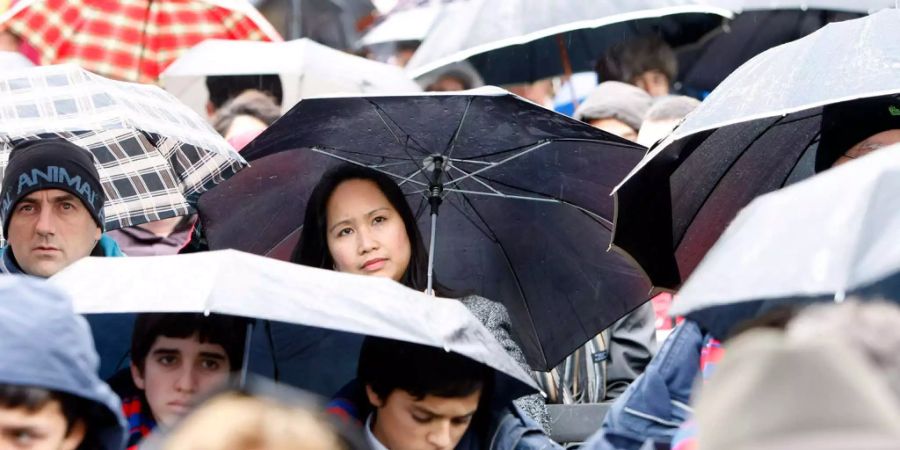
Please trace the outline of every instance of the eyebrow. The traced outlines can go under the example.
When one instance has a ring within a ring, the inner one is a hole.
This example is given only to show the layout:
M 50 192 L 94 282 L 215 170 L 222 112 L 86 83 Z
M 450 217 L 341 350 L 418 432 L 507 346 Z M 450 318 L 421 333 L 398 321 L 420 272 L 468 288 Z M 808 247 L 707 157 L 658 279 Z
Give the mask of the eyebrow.
M 439 414 L 420 406 L 414 405 L 411 407 L 417 412 L 426 414 L 436 418 L 443 418 L 447 416 Z M 469 413 L 464 415 L 458 416 L 454 416 L 451 418 L 465 418 L 472 417 L 476 413 L 477 409 Z
M 343 224 L 351 222 L 351 219 L 346 219 L 331 225 L 333 226 L 328 229 L 328 233 L 333 232 L 334 229 Z M 390 210 L 390 208 L 386 206 L 384 206 L 372 210 L 365 214 L 366 217 L 370 216 L 379 211 L 384 210 Z
M 199 356 L 211 359 L 214 359 L 224 361 L 226 360 L 226 356 L 224 354 L 212 352 L 199 352 Z M 151 353 L 154 355 L 162 354 L 165 355 L 179 354 L 182 352 L 178 349 L 166 348 L 158 348 Z
M 67 201 L 72 201 L 76 199 L 74 195 L 70 193 L 65 193 L 60 195 L 54 196 L 49 199 L 51 203 L 52 202 L 57 203 Z M 34 204 L 39 203 L 39 200 L 31 196 L 28 196 L 20 201 L 25 203 Z

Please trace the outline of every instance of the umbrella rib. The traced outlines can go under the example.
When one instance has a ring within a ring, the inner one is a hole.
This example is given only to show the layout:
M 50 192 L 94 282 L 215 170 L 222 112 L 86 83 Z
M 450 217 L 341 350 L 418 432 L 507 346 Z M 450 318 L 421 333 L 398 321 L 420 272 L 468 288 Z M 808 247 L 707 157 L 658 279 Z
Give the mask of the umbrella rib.
M 466 107 L 462 115 L 458 124 L 455 132 L 451 139 L 447 153 L 448 159 L 452 154 L 455 148 L 456 142 L 460 134 L 471 105 L 473 101 L 474 97 L 469 97 L 467 101 Z
M 368 167 L 387 175 L 397 178 L 403 178 L 403 176 L 392 173 L 381 169 L 377 167 L 371 167 L 354 160 L 330 153 L 321 149 L 317 147 L 311 147 L 310 150 L 336 159 L 356 165 L 364 167 Z M 410 179 L 409 181 L 420 185 L 427 188 L 427 184 L 422 182 Z
M 504 194 L 486 183 L 477 177 L 472 177 L 472 179 L 491 191 L 498 195 L 504 196 Z M 460 172 L 465 175 L 469 173 L 461 169 L 451 163 L 447 165 L 450 169 L 454 169 Z M 454 186 L 459 186 L 459 183 L 454 183 Z M 454 189 L 453 187 L 449 189 Z
M 532 143 L 507 149 L 501 150 L 472 157 L 472 159 L 477 158 L 485 158 L 504 154 L 527 148 L 534 145 L 541 143 L 568 142 L 582 142 L 596 144 L 602 144 L 634 150 L 634 144 L 629 144 L 617 142 L 599 141 L 597 139 L 577 138 L 551 138 L 541 140 L 536 143 Z M 476 163 L 481 163 L 480 161 L 476 161 L 469 159 L 471 160 L 464 160 L 465 162 Z
M 375 111 L 379 118 L 395 139 L 398 145 L 404 145 L 404 152 L 410 141 L 415 144 L 418 148 L 417 150 L 424 155 L 428 155 L 430 153 L 408 133 L 394 120 L 377 104 L 370 100 L 367 101 L 374 107 Z M 403 143 L 391 126 L 387 122 L 389 121 L 395 125 L 399 131 L 403 133 L 406 137 L 406 143 Z M 407 152 L 410 158 L 413 159 L 411 155 Z
M 500 161 L 491 163 L 491 165 L 477 170 L 468 174 L 465 176 L 454 181 L 458 183 L 463 180 L 474 177 L 480 173 L 488 170 L 492 168 L 506 163 L 512 160 L 537 150 L 552 143 L 554 141 L 543 141 L 529 146 L 520 152 L 506 158 Z
M 398 181 L 398 186 L 403 186 L 406 182 L 410 181 L 414 181 L 411 179 L 424 170 L 424 168 L 419 168 L 407 177 L 403 178 L 399 183 Z

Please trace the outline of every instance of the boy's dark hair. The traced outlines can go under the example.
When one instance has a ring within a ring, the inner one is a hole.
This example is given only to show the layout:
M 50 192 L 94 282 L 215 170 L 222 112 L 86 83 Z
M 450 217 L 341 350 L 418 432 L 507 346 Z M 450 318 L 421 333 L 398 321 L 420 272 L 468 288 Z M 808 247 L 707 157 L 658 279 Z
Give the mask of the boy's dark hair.
M 281 115 L 281 111 L 280 107 L 276 105 L 270 96 L 254 89 L 246 91 L 229 101 L 217 111 L 215 116 L 212 121 L 213 128 L 220 134 L 224 136 L 234 121 L 237 116 L 244 115 L 254 117 L 268 126 L 272 125 Z
M 674 52 L 668 44 L 657 36 L 646 36 L 631 40 L 625 41 L 610 47 L 597 62 L 595 69 L 599 82 L 610 81 L 617 81 L 629 83 L 642 74 L 649 71 L 656 70 L 661 72 L 667 76 L 670 82 L 675 81 L 678 70 L 678 64 Z
M 134 325 L 131 344 L 131 355 L 132 363 L 143 373 L 145 362 L 149 352 L 157 337 L 162 336 L 172 338 L 188 338 L 197 333 L 201 343 L 209 343 L 221 345 L 229 359 L 230 371 L 239 371 L 242 365 L 248 320 L 232 316 L 212 314 L 208 316 L 192 313 L 145 313 L 138 314 Z
M 67 424 L 66 435 L 68 435 L 74 425 L 80 420 L 87 422 L 85 411 L 90 407 L 89 402 L 73 395 L 38 387 L 0 383 L 0 408 L 13 409 L 22 408 L 29 412 L 36 412 L 52 401 L 58 401 Z
M 281 81 L 278 75 L 269 74 L 267 75 L 211 75 L 206 77 L 206 86 L 209 93 L 209 100 L 215 109 L 219 109 L 227 102 L 231 99 L 236 97 L 245 91 L 250 89 L 254 89 L 270 95 L 277 105 L 280 107 L 283 99 L 283 94 Z
M 357 372 L 357 378 L 362 385 L 370 387 L 379 398 L 385 401 L 393 391 L 399 389 L 405 391 L 417 399 L 421 399 L 429 395 L 446 398 L 455 398 L 467 396 L 481 389 L 482 399 L 486 398 L 489 394 L 493 374 L 490 368 L 466 357 L 429 346 L 376 337 L 368 337 L 364 340 L 360 353 Z

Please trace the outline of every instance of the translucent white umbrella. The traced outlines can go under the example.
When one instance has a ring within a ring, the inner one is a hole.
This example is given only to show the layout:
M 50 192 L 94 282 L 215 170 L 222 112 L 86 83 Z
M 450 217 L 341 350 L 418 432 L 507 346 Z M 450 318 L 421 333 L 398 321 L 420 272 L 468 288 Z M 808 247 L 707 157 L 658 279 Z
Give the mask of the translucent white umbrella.
M 207 40 L 191 49 L 166 69 L 161 76 L 163 87 L 195 110 L 204 114 L 208 95 L 205 84 L 205 77 L 209 75 L 240 75 L 273 74 L 280 75 L 283 89 L 283 105 L 285 112 L 303 97 L 340 93 L 397 93 L 420 92 L 420 88 L 398 68 L 335 50 L 307 39 L 301 39 L 287 42 L 269 42 L 218 40 Z

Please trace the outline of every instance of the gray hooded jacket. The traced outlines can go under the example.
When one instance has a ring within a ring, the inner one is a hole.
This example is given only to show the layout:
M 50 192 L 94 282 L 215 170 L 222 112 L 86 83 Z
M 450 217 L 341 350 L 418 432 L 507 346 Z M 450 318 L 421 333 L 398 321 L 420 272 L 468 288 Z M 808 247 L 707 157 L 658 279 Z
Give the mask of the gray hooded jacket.
M 87 434 L 81 448 L 108 450 L 121 450 L 125 445 L 126 425 L 122 412 L 120 400 L 98 376 L 99 360 L 87 322 L 75 313 L 69 300 L 60 292 L 41 280 L 23 276 L 6 275 L 0 277 L 0 354 L 3 360 L 0 366 L 0 383 L 36 387 L 69 394 L 87 400 L 93 407 L 83 413 L 87 424 Z

